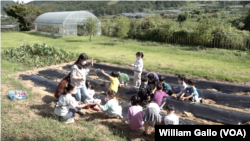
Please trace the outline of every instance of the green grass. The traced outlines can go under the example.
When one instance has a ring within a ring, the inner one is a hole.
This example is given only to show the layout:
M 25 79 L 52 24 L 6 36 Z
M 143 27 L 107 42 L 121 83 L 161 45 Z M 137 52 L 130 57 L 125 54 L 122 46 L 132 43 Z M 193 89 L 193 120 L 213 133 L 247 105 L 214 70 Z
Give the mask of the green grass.
M 111 1 L 107 4 L 109 5 L 113 5 L 119 2 L 120 1 Z
M 14 63 L 5 60 L 1 60 L 1 125 L 1 140 L 5 141 L 9 141 L 14 140 L 16 141 L 20 140 L 33 141 L 37 140 L 42 141 L 72 140 L 97 141 L 105 139 L 108 140 L 121 140 L 119 141 L 127 140 L 127 136 L 122 132 L 118 132 L 112 127 L 107 124 L 105 130 L 97 130 L 94 128 L 103 123 L 99 122 L 99 120 L 87 121 L 83 119 L 79 119 L 75 124 L 71 125 L 65 125 L 65 121 L 61 121 L 53 114 L 53 110 L 50 106 L 50 104 L 42 103 L 44 104 L 37 103 L 37 99 L 42 99 L 41 95 L 34 93 L 23 85 L 20 80 L 15 80 L 12 75 L 18 72 L 23 71 L 30 70 L 31 68 L 22 64 Z M 22 90 L 27 91 L 28 95 L 27 99 L 23 100 L 15 101 L 11 101 L 7 96 L 7 92 L 12 90 Z M 30 113 L 34 113 L 35 117 L 30 117 Z M 39 114 L 46 109 L 47 113 Z
M 92 42 L 88 42 L 88 37 L 66 37 L 55 39 L 50 37 L 28 32 L 5 32 L 7 33 L 2 33 L 1 52 L 5 49 L 18 47 L 24 40 L 30 44 L 37 43 L 45 43 L 58 49 L 64 49 L 67 51 L 78 53 L 84 53 L 100 62 L 108 62 L 123 65 L 129 65 L 135 61 L 135 54 L 137 51 L 141 51 L 145 54 L 144 68 L 150 71 L 156 71 L 161 73 L 176 74 L 182 73 L 190 77 L 196 78 L 200 77 L 212 80 L 213 79 L 227 81 L 232 81 L 245 82 L 250 81 L 250 55 L 244 52 L 224 50 L 222 49 L 209 49 L 203 50 L 199 49 L 195 46 L 174 45 L 149 42 L 142 42 L 134 40 L 126 40 L 124 45 L 118 38 L 113 38 L 102 36 L 94 36 Z M 162 63 L 161 67 L 158 63 Z M 174 66 L 168 65 L 170 64 L 174 64 Z
M 80 53 L 84 52 L 100 62 L 108 62 L 123 65 L 128 65 L 135 61 L 135 54 L 138 50 L 144 52 L 145 56 L 144 64 L 145 68 L 151 71 L 155 71 L 174 74 L 181 73 L 192 76 L 196 76 L 212 79 L 218 79 L 232 81 L 239 81 L 241 82 L 250 80 L 249 69 L 250 71 L 250 62 L 249 55 L 242 52 L 222 50 L 213 49 L 205 50 L 201 50 L 194 47 L 188 47 L 180 45 L 173 46 L 168 44 L 163 44 L 148 42 L 141 42 L 133 40 L 126 40 L 124 45 L 116 38 L 111 38 L 102 36 L 98 37 L 94 37 L 92 42 L 88 42 L 88 37 L 66 37 L 58 39 L 54 39 L 50 37 L 38 35 L 33 33 L 19 32 L 9 32 L 7 33 L 2 33 L 1 48 L 1 54 L 4 49 L 15 48 L 22 44 L 24 40 L 29 43 L 45 43 L 59 49 L 61 48 L 71 52 Z M 53 109 L 49 109 L 47 113 L 42 115 L 40 113 L 44 107 L 49 108 L 49 104 L 45 103 L 41 104 L 37 103 L 36 98 L 41 99 L 40 95 L 33 92 L 24 85 L 19 80 L 15 80 L 12 75 L 18 72 L 23 71 L 30 70 L 31 68 L 22 64 L 11 62 L 1 59 L 1 122 L 1 140 L 25 140 L 29 141 L 38 140 L 128 140 L 127 133 L 118 130 L 112 122 L 102 122 L 97 119 L 90 121 L 86 121 L 80 118 L 74 125 L 65 125 L 64 121 L 59 121 L 53 114 Z M 8 99 L 6 91 L 11 90 L 23 90 L 27 92 L 28 96 L 26 100 L 14 102 Z M 105 125 L 104 130 L 96 130 L 97 125 Z M 29 112 L 35 114 L 35 118 L 30 118 Z M 161 62 L 163 65 L 159 67 L 158 62 Z M 173 63 L 176 66 L 166 66 Z M 218 72 L 210 72 L 215 69 Z M 233 73 L 241 74 L 234 76 Z M 120 56 L 125 55 L 123 59 Z

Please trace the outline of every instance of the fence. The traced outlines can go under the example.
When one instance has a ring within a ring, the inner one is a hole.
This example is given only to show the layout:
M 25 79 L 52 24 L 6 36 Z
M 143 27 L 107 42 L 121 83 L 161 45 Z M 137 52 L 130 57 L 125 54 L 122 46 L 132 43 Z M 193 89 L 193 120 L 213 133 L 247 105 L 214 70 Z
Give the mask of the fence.
M 194 34 L 194 33 L 180 31 L 176 32 L 174 32 L 172 36 L 167 37 L 162 29 L 155 29 L 151 30 L 147 29 L 134 29 L 129 31 L 128 36 L 129 38 L 142 40 L 145 41 L 165 42 L 166 43 L 176 44 L 195 45 L 207 47 L 212 48 L 233 49 L 241 50 L 245 51 L 249 50 L 250 52 L 250 36 L 242 35 L 228 35 L 230 34 L 224 35 L 213 35 L 213 37 L 211 41 L 207 43 L 199 42 Z M 115 37 L 117 36 L 115 27 L 103 27 L 102 30 L 103 35 L 109 36 L 111 37 Z

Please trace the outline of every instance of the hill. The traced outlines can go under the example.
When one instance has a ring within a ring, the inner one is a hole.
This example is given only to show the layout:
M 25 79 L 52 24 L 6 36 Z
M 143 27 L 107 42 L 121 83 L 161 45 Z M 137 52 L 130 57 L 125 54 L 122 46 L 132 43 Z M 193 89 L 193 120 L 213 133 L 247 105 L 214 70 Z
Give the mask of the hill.
M 4 6 L 6 6 L 6 4 L 12 4 L 14 2 L 12 1 L 1 1 L 1 14 L 4 15 L 5 15 L 5 13 L 3 9 Z
M 109 14 L 119 14 L 125 12 L 144 12 L 148 10 L 154 10 L 171 9 L 180 7 L 186 4 L 186 2 L 184 1 L 172 1 L 174 2 L 168 1 L 110 1 L 112 2 L 106 1 L 33 1 L 27 4 L 33 4 L 41 7 L 46 11 L 44 12 L 59 11 L 70 11 L 83 10 L 87 10 L 93 12 L 96 16 L 104 15 L 104 13 Z

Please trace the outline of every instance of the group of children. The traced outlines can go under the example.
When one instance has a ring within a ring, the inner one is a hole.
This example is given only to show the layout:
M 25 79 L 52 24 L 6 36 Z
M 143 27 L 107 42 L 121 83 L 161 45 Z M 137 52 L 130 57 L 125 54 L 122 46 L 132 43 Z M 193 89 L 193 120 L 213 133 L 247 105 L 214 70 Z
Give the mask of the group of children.
M 162 118 L 160 112 L 167 101 L 167 97 L 171 96 L 173 98 L 181 100 L 190 100 L 196 102 L 202 102 L 195 87 L 195 81 L 192 79 L 188 80 L 188 86 L 185 82 L 185 75 L 178 75 L 178 87 L 172 87 L 165 82 L 165 76 L 159 76 L 155 73 L 151 72 L 145 75 L 146 76 L 142 75 L 143 65 L 142 57 L 144 56 L 142 52 L 137 52 L 136 55 L 137 60 L 130 66 L 134 66 L 134 87 L 138 90 L 138 94 L 131 97 L 130 102 L 131 102 L 131 106 L 128 111 L 127 115 L 123 118 L 122 113 L 122 108 L 119 104 L 117 94 L 119 87 L 126 86 L 129 81 L 129 77 L 127 74 L 119 72 L 113 72 L 109 75 L 102 70 L 101 72 L 110 79 L 110 83 L 105 84 L 105 92 L 107 96 L 105 99 L 106 103 L 105 105 L 101 105 L 101 100 L 93 97 L 95 93 L 94 88 L 88 81 L 85 82 L 88 96 L 84 101 L 77 101 L 71 94 L 77 94 L 75 84 L 70 82 L 67 86 L 62 94 L 59 98 L 54 113 L 59 116 L 66 118 L 68 123 L 74 122 L 74 117 L 76 112 L 78 112 L 80 108 L 87 107 L 88 110 L 92 106 L 94 106 L 94 110 L 101 110 L 107 112 L 108 117 L 113 118 L 123 119 L 123 121 L 128 121 L 129 127 L 133 130 L 137 130 L 143 126 L 145 127 L 144 135 L 148 135 L 148 126 L 150 121 L 152 126 L 156 123 L 157 124 L 161 124 Z M 167 114 L 164 119 L 164 123 L 167 125 L 171 124 L 174 125 L 179 125 L 179 118 L 174 113 L 175 110 L 173 105 L 165 105 Z M 148 104 L 144 113 L 141 104 Z M 174 92 L 177 95 L 173 95 Z

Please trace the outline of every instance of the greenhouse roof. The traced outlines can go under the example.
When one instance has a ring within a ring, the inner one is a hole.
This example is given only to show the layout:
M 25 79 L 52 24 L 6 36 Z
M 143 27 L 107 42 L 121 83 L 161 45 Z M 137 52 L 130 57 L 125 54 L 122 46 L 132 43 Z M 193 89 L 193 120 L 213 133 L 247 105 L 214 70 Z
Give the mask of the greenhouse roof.
M 64 24 L 65 22 L 70 23 L 75 23 L 80 22 L 88 18 L 93 17 L 97 19 L 97 17 L 93 14 L 89 12 L 85 11 L 67 11 L 63 12 L 51 12 L 45 13 L 39 16 L 35 21 L 36 24 Z

